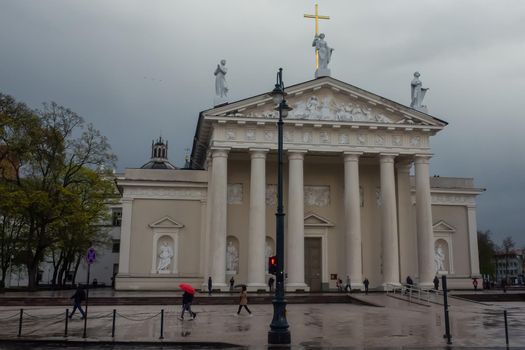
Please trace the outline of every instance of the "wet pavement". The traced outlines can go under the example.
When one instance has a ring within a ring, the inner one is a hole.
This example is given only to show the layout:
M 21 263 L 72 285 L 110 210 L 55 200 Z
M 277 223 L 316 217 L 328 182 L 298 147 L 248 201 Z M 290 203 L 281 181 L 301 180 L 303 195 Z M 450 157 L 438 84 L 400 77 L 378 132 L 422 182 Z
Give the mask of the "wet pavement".
M 443 338 L 444 326 L 442 305 L 425 306 L 410 304 L 405 301 L 378 294 L 360 297 L 383 307 L 364 306 L 353 304 L 300 304 L 288 305 L 287 314 L 293 345 L 299 348 L 329 348 L 338 347 L 399 349 L 429 347 L 444 348 L 445 342 Z M 193 310 L 199 313 L 195 321 L 180 321 L 176 319 L 179 313 L 179 306 L 117 306 L 115 341 L 126 341 L 165 342 L 161 348 L 158 344 L 149 349 L 169 348 L 178 349 L 181 345 L 165 343 L 168 342 L 219 342 L 245 346 L 266 347 L 268 326 L 272 317 L 272 305 L 250 305 L 254 316 L 250 317 L 243 310 L 240 316 L 236 315 L 237 305 L 198 305 L 198 300 Z M 454 347 L 500 347 L 505 345 L 503 306 L 508 310 L 508 316 L 510 345 L 525 347 L 525 303 L 500 303 L 496 304 L 476 303 L 459 300 L 451 300 L 450 315 Z M 24 309 L 24 320 L 22 326 L 22 339 L 64 339 L 64 322 L 65 310 L 61 307 L 29 307 Z M 88 341 L 112 341 L 112 307 L 104 306 L 89 307 L 90 313 L 87 330 Z M 0 339 L 16 339 L 18 331 L 18 309 L 14 307 L 0 307 Z M 83 322 L 77 313 L 68 325 L 68 340 L 82 341 Z M 165 309 L 164 339 L 160 340 L 160 310 Z M 115 347 L 96 346 L 101 349 L 134 349 L 125 345 L 120 344 Z M 0 349 L 15 349 L 6 345 L 0 345 Z M 40 347 L 30 346 L 34 350 Z

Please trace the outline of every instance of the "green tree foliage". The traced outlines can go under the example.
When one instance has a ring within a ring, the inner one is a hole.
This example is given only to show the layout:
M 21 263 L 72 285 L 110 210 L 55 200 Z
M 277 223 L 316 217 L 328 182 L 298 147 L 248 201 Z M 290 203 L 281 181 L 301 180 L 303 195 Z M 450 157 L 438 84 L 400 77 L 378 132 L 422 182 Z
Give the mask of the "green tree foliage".
M 10 203 L 0 207 L 0 216 L 9 220 L 8 230 L 0 233 L 4 237 L 13 237 L 11 226 L 18 225 L 19 229 L 14 231 L 17 236 L 15 247 L 16 254 L 27 268 L 29 287 L 36 287 L 38 269 L 46 254 L 51 254 L 52 249 L 67 250 L 69 258 L 64 260 L 78 259 L 78 253 L 74 254 L 70 251 L 90 243 L 96 238 L 93 225 L 98 222 L 105 211 L 104 205 L 110 190 L 102 172 L 92 170 L 114 165 L 116 158 L 110 151 L 108 141 L 91 125 L 86 125 L 81 117 L 72 111 L 55 103 L 44 104 L 42 110 L 32 110 L 8 96 L 0 94 L 0 144 L 4 150 L 0 156 L 4 163 L 0 184 L 0 199 L 11 198 Z
M 492 241 L 491 234 L 491 230 L 477 232 L 478 238 L 478 249 L 480 265 L 480 270 L 481 274 L 492 276 L 495 276 L 495 266 L 493 261 L 494 255 L 496 252 L 497 248 L 496 244 Z

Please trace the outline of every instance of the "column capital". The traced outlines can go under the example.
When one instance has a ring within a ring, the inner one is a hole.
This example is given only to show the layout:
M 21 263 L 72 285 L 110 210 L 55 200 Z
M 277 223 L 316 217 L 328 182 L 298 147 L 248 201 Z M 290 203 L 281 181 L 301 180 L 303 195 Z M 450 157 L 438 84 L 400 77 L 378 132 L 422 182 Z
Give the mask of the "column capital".
M 269 149 L 255 148 L 249 148 L 251 159 L 265 159 L 267 154 L 269 151 Z
M 413 160 L 411 159 L 404 159 L 400 161 L 396 163 L 395 164 L 396 169 L 397 167 L 398 172 L 407 173 L 409 173 L 413 163 Z
M 289 150 L 287 151 L 288 155 L 288 159 L 293 160 L 304 160 L 304 156 L 307 151 L 305 150 Z
M 383 163 L 393 163 L 395 158 L 395 157 L 399 155 L 398 153 L 380 153 L 380 162 Z
M 430 159 L 432 158 L 432 154 L 416 154 L 414 155 L 415 163 L 418 164 L 429 164 Z
M 359 158 L 363 153 L 361 152 L 343 152 L 344 161 L 347 162 L 351 161 L 352 162 L 357 162 Z
M 224 148 L 214 147 L 210 150 L 212 150 L 212 158 L 220 157 L 227 158 L 230 150 L 230 148 Z

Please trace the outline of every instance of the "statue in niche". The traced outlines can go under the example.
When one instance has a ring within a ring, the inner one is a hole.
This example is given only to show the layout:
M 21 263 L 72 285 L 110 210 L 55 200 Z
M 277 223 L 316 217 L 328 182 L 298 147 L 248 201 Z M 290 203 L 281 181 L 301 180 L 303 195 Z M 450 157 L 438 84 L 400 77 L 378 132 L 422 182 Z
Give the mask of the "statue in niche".
M 318 52 L 319 60 L 319 70 L 327 70 L 331 59 L 332 52 L 334 49 L 329 47 L 327 43 L 324 39 L 326 35 L 322 33 L 315 36 L 313 41 L 312 46 L 316 48 Z
M 168 245 L 168 242 L 163 242 L 159 250 L 159 258 L 158 263 L 157 272 L 166 271 L 168 271 L 171 263 L 171 259 L 173 256 L 173 252 L 172 248 Z
M 215 77 L 215 104 L 217 105 L 226 102 L 228 89 L 226 82 L 225 76 L 227 72 L 226 64 L 226 60 L 222 59 L 218 65 L 214 73 Z
M 273 256 L 273 249 L 270 242 L 266 241 L 265 254 L 265 267 L 266 267 L 265 271 L 268 271 L 268 262 L 270 257 Z
M 435 255 L 434 259 L 435 263 L 436 271 L 444 271 L 446 270 L 444 265 L 445 261 L 445 253 L 441 244 L 440 244 L 436 247 L 435 251 Z
M 411 83 L 411 103 L 410 107 L 420 111 L 427 112 L 427 107 L 421 104 L 428 89 L 429 88 L 422 88 L 422 83 L 419 79 L 420 75 L 419 71 L 414 73 L 414 78 Z
M 227 248 L 226 261 L 226 270 L 229 272 L 237 272 L 238 262 L 239 255 L 237 249 L 234 245 L 232 241 L 229 241 L 228 244 Z

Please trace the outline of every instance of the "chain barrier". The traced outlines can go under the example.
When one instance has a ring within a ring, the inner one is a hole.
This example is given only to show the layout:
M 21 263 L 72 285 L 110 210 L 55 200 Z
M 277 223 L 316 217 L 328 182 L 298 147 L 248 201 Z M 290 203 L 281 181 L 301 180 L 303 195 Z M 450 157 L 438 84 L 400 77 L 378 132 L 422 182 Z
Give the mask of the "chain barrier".
M 63 317 L 63 313 L 61 312 L 60 314 L 54 315 L 41 315 L 43 316 L 32 315 L 28 313 L 25 311 L 23 311 L 23 314 L 28 317 L 34 319 L 50 320 L 53 319 L 62 319 Z
M 0 321 L 8 320 L 15 317 L 19 316 L 19 311 L 16 312 L 12 315 L 5 317 L 0 318 Z
M 138 319 L 125 315 L 122 314 L 117 311 L 116 314 L 118 316 L 131 321 L 135 321 L 139 322 L 140 321 L 144 321 L 152 319 L 162 314 L 160 312 L 152 316 L 150 316 L 143 318 Z M 112 313 L 109 314 L 112 315 Z

